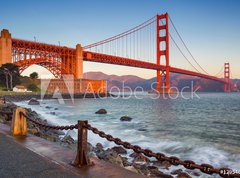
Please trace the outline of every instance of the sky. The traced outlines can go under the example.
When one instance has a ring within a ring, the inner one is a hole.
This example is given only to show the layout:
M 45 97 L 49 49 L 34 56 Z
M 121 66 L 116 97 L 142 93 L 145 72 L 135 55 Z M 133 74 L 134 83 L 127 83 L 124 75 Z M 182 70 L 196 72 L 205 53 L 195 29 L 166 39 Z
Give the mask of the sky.
M 79 43 L 83 46 L 89 44 L 105 39 L 125 31 L 143 22 L 157 14 L 168 12 L 178 30 L 194 57 L 209 74 L 215 75 L 222 67 L 225 62 L 230 62 L 232 74 L 233 78 L 240 78 L 240 13 L 239 9 L 240 5 L 240 0 L 140 0 L 88 0 L 90 1 L 82 0 L 43 0 L 39 1 L 25 0 L 20 1 L 16 0 L 5 0 L 1 2 L 0 21 L 0 30 L 4 28 L 8 29 L 14 38 L 33 40 L 35 36 L 37 41 L 53 44 L 60 44 L 64 46 L 74 47 Z M 95 71 L 100 71 L 108 74 L 125 75 L 137 75 L 143 78 L 150 78 L 155 77 L 156 72 L 151 70 L 128 67 L 98 63 L 84 62 L 84 72 Z M 193 70 L 190 66 L 170 41 L 170 65 L 186 69 Z M 48 71 L 40 67 L 31 66 L 22 73 L 26 76 L 33 71 L 37 71 L 41 74 L 48 74 Z

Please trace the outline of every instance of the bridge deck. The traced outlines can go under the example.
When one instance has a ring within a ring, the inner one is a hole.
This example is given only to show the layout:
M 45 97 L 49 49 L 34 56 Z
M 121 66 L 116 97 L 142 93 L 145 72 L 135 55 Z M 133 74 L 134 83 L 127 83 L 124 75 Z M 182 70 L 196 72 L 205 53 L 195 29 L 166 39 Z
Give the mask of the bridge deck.
M 154 63 L 147 62 L 139 60 L 132 59 L 116 56 L 98 53 L 87 51 L 83 51 L 83 58 L 85 61 L 96 62 L 111 64 L 127 66 L 136 67 L 155 70 L 165 70 L 166 66 L 162 65 L 158 65 Z M 60 54 L 58 55 L 67 54 L 65 53 L 73 55 L 72 56 L 76 55 L 76 49 L 63 46 L 60 46 L 42 43 L 23 40 L 17 39 L 12 39 L 12 43 L 13 47 L 18 47 L 20 48 L 33 50 L 33 49 L 41 51 L 46 51 L 52 54 Z M 214 76 L 209 75 L 188 70 L 173 67 L 169 67 L 170 72 L 175 73 L 183 74 L 193 76 L 195 76 L 220 82 L 223 83 L 229 83 L 224 80 L 225 79 L 218 78 Z M 18 63 L 21 61 L 17 61 Z

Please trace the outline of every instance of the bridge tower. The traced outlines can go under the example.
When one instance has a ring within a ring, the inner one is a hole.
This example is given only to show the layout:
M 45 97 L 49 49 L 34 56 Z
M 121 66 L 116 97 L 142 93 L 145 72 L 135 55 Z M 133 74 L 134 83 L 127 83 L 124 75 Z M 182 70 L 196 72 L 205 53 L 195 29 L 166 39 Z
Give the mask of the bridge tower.
M 76 47 L 76 69 L 75 78 L 80 79 L 84 78 L 83 77 L 83 50 L 80 44 L 77 44 Z
M 73 74 L 73 75 L 75 79 L 79 79 L 83 78 L 83 50 L 80 44 L 77 44 L 76 47 L 74 54 L 75 55 L 69 54 L 63 54 L 61 57 L 61 75 L 64 74 Z
M 164 13 L 166 14 L 158 15 L 157 14 L 156 21 L 157 25 L 156 30 L 157 30 L 156 34 L 157 36 L 156 40 L 157 44 L 156 43 L 157 51 L 156 61 L 157 59 L 157 65 L 164 65 L 161 63 L 165 62 L 165 64 L 166 68 L 163 70 L 157 70 L 157 83 L 156 90 L 161 93 L 169 93 L 170 91 L 170 81 L 169 68 L 170 70 L 169 61 L 169 38 L 168 19 L 168 13 Z
M 231 91 L 230 82 L 230 64 L 228 63 L 224 63 L 224 78 L 227 83 L 224 84 L 224 92 L 230 92 Z
M 0 65 L 7 63 L 12 63 L 12 40 L 11 35 L 7 29 L 3 29 L 1 32 L 0 41 Z

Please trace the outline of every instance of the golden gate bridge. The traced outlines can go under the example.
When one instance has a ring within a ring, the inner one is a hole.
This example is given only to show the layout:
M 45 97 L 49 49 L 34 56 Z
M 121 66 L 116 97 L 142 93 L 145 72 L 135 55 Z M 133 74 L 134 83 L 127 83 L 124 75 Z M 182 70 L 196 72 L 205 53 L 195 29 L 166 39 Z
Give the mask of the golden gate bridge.
M 230 92 L 234 86 L 230 78 L 230 63 L 225 63 L 223 68 L 215 75 L 210 75 L 197 61 L 192 54 L 178 31 L 172 20 L 166 12 L 165 14 L 157 15 L 135 27 L 122 33 L 98 42 L 81 47 L 79 44 L 74 48 L 31 41 L 13 38 L 11 38 L 11 34 L 6 30 L 1 31 L 0 46 L 0 57 L 6 59 L 0 62 L 2 64 L 9 62 L 14 63 L 19 66 L 21 72 L 30 66 L 34 64 L 40 65 L 48 69 L 56 78 L 60 78 L 64 74 L 73 74 L 75 78 L 82 78 L 83 74 L 83 61 L 95 62 L 119 65 L 135 67 L 156 70 L 157 82 L 156 90 L 160 92 L 170 92 L 170 72 L 175 73 L 199 77 L 223 83 L 225 92 Z M 170 39 L 188 63 L 192 69 L 190 70 L 174 67 L 170 65 Z M 189 54 L 194 62 L 194 65 L 180 47 L 169 31 L 170 24 L 173 27 L 181 42 Z M 220 78 L 223 71 L 224 76 Z

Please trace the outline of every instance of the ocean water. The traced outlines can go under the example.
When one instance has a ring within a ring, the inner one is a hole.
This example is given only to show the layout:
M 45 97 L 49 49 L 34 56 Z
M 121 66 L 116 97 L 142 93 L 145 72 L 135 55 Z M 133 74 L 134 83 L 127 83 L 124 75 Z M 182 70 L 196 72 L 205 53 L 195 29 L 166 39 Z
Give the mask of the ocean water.
M 88 120 L 91 125 L 105 132 L 129 142 L 133 144 L 137 144 L 144 148 L 148 148 L 156 152 L 162 152 L 167 155 L 176 156 L 182 159 L 189 159 L 199 163 L 206 163 L 211 164 L 217 167 L 229 167 L 240 172 L 240 93 L 199 93 L 199 98 L 195 97 L 187 100 L 181 97 L 176 99 L 164 98 L 152 99 L 154 94 L 137 94 L 138 98 L 134 97 L 127 98 L 120 97 L 117 99 L 110 98 L 100 99 L 75 99 L 74 103 L 70 100 L 64 100 L 65 104 L 61 104 L 56 100 L 47 100 L 41 101 L 41 106 L 31 106 L 27 105 L 27 100 L 16 104 L 31 108 L 40 114 L 42 118 L 46 119 L 50 122 L 57 125 L 76 124 L 78 120 Z M 106 148 L 115 145 L 89 132 L 89 141 L 93 144 L 101 142 Z M 121 122 L 119 117 L 127 115 L 134 119 L 130 122 Z M 105 115 L 99 115 L 94 113 L 100 108 L 104 108 L 109 112 Z M 205 174 L 200 177 L 208 177 Z M 52 107 L 48 110 L 46 106 Z M 53 116 L 51 112 L 57 113 Z M 184 95 L 191 95 L 186 93 Z M 76 134 L 74 136 L 76 140 Z

